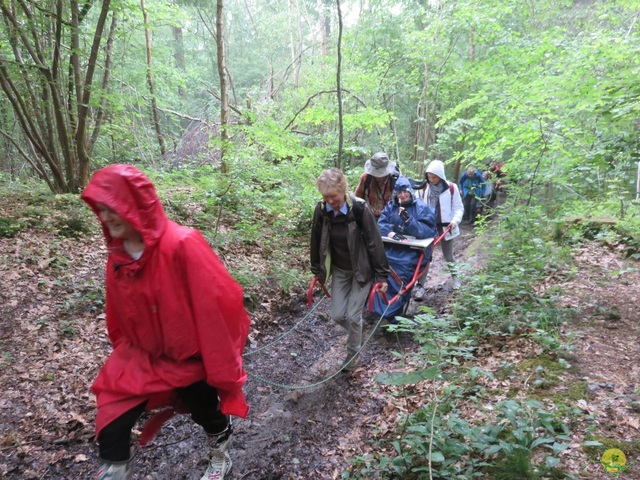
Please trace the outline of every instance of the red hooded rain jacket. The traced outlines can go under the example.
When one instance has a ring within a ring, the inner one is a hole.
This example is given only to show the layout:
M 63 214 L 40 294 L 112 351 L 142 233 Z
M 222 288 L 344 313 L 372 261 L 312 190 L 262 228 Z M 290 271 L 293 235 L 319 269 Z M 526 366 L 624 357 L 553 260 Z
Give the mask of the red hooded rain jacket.
M 106 284 L 106 323 L 113 350 L 92 386 L 98 405 L 96 433 L 129 409 L 146 401 L 148 410 L 176 404 L 175 389 L 203 380 L 217 389 L 223 414 L 246 417 L 248 408 L 242 389 L 247 377 L 242 366 L 242 355 L 249 329 L 249 318 L 244 308 L 242 288 L 233 279 L 201 234 L 196 230 L 180 226 L 168 219 L 152 184 L 146 176 L 134 167 L 126 165 L 111 165 L 96 172 L 81 197 L 98 215 L 97 202 L 113 210 L 142 234 L 145 249 L 140 260 L 133 260 L 124 250 L 120 239 L 111 238 L 104 224 L 103 229 L 108 249 Z

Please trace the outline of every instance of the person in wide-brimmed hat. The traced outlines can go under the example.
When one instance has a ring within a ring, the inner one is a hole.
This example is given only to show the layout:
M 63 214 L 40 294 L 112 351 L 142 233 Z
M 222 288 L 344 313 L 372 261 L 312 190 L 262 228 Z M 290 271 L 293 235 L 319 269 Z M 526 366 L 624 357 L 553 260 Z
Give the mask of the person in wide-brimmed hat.
M 376 218 L 380 216 L 386 204 L 391 200 L 396 179 L 398 178 L 399 172 L 396 164 L 390 160 L 387 154 L 383 152 L 378 152 L 365 162 L 364 172 L 361 176 L 357 187 L 355 191 L 356 196 L 363 199 L 368 203 Z

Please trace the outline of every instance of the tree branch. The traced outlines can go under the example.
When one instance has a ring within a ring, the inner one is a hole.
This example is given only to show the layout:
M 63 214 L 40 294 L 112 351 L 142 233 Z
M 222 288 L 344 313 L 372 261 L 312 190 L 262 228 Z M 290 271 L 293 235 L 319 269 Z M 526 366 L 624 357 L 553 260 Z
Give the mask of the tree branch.
M 159 110 L 168 113 L 178 116 L 178 117 L 192 121 L 201 123 L 209 127 L 213 127 L 214 125 L 200 118 L 192 117 L 183 113 L 175 111 L 170 109 L 159 107 L 158 108 Z
M 36 170 L 40 178 L 44 180 L 52 191 L 55 191 L 54 185 L 50 181 L 43 168 L 43 165 L 39 162 L 34 161 L 20 146 L 14 138 L 4 130 L 0 129 L 0 134 L 6 138 L 18 151 L 21 156 Z
M 235 106 L 231 104 L 227 105 L 235 112 L 239 115 L 242 116 L 243 114 L 244 113 Z M 211 95 L 219 101 L 221 101 L 221 99 L 219 95 L 213 91 L 211 90 L 207 90 Z
M 298 115 L 309 106 L 312 100 L 317 97 L 324 94 L 332 94 L 338 91 L 334 89 L 332 90 L 323 90 L 316 93 L 309 97 L 307 101 L 303 107 L 297 111 L 293 118 L 292 118 L 284 128 L 286 130 L 294 123 Z M 366 102 L 365 102 L 356 95 L 352 94 L 349 90 L 343 89 L 342 92 L 349 94 L 353 98 L 357 100 L 360 104 L 366 108 L 367 106 Z

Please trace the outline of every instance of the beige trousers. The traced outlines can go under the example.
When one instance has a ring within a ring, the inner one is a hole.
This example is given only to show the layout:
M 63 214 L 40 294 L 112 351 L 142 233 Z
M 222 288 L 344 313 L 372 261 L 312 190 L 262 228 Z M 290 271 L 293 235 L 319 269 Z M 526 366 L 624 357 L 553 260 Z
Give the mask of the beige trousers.
M 331 314 L 334 321 L 344 328 L 347 332 L 347 354 L 351 356 L 355 354 L 361 347 L 362 343 L 362 328 L 363 322 L 362 315 L 362 311 L 367 299 L 371 287 L 372 281 L 362 286 L 358 284 L 352 271 L 348 271 L 332 268 L 331 297 L 332 301 L 331 308 Z

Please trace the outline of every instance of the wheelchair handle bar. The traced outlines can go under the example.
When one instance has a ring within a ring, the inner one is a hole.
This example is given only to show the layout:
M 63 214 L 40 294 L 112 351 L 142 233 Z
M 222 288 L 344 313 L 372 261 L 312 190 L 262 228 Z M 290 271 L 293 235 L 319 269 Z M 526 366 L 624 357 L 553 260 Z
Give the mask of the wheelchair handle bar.
M 315 284 L 320 280 L 316 277 L 314 277 L 312 281 L 308 290 L 307 297 L 307 305 L 310 306 L 313 304 L 313 292 Z M 321 283 L 322 288 L 325 294 L 328 298 L 332 298 L 328 290 L 325 285 Z

